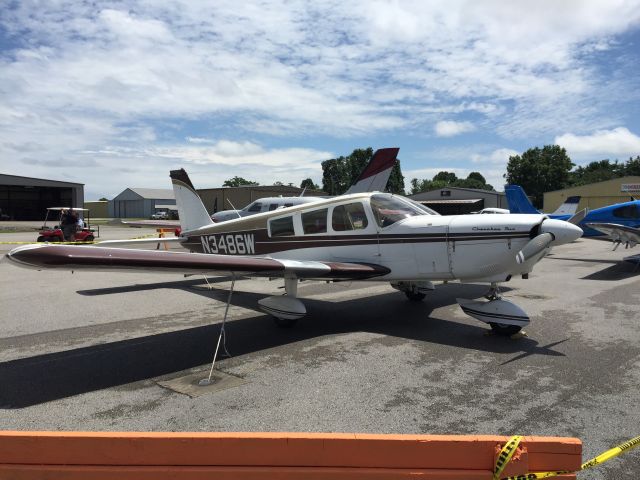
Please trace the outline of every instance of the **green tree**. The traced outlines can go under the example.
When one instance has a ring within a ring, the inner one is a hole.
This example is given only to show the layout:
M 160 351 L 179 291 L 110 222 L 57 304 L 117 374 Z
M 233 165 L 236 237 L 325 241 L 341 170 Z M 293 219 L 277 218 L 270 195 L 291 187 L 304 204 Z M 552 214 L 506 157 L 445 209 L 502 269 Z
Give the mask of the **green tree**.
M 225 180 L 223 184 L 223 186 L 228 187 L 236 187 L 246 185 L 259 185 L 259 183 L 244 179 L 244 178 L 236 176 L 233 177 L 233 178 Z
M 625 172 L 625 164 L 621 164 L 616 160 L 613 164 L 607 158 L 606 160 L 596 161 L 590 163 L 585 166 L 580 166 L 570 173 L 570 183 L 576 186 L 589 184 L 624 176 Z
M 635 159 L 630 157 L 629 159 L 625 164 L 624 171 L 624 175 L 633 176 L 640 176 L 640 154 Z
M 493 185 L 487 184 L 484 177 L 478 172 L 471 172 L 466 179 L 457 178 L 455 173 L 443 171 L 435 175 L 432 180 L 413 178 L 410 182 L 410 195 L 422 192 L 448 187 L 456 187 L 480 189 L 494 191 Z
M 470 172 L 468 176 L 467 175 L 467 180 L 476 180 L 481 183 L 479 184 L 486 185 L 486 181 L 485 177 L 478 172 Z
M 455 173 L 446 171 L 441 171 L 433 177 L 433 181 L 436 182 L 445 182 L 446 184 L 450 184 L 454 183 L 458 179 Z
M 299 187 L 305 189 L 303 188 L 314 190 L 319 190 L 319 186 L 313 182 L 312 178 L 307 178 L 302 181 Z
M 393 193 L 398 194 L 404 195 L 405 191 L 404 184 L 404 177 L 401 171 L 400 160 L 396 159 L 394 166 L 391 171 L 389 179 L 387 184 L 386 191 Z
M 106 197 L 102 197 L 98 200 L 101 201 L 108 201 L 108 199 Z
M 542 206 L 544 192 L 565 188 L 569 183 L 569 173 L 574 165 L 567 154 L 565 149 L 557 145 L 546 145 L 541 149 L 537 147 L 529 149 L 521 155 L 510 156 L 507 167 L 507 172 L 504 176 L 507 183 L 520 185 L 534 200 L 534 205 L 539 208 Z

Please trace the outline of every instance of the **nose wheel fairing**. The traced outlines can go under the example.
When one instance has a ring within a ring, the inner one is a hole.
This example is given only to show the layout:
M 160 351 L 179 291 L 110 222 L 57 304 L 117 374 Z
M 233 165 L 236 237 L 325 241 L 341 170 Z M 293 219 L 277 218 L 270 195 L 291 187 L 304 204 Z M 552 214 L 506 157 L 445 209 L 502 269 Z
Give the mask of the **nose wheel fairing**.
M 517 305 L 507 300 L 496 298 L 485 302 L 467 299 L 457 298 L 456 300 L 460 306 L 464 313 L 485 323 L 491 324 L 495 323 L 499 325 L 509 325 L 516 326 L 521 328 L 529 324 L 530 320 L 525 311 Z

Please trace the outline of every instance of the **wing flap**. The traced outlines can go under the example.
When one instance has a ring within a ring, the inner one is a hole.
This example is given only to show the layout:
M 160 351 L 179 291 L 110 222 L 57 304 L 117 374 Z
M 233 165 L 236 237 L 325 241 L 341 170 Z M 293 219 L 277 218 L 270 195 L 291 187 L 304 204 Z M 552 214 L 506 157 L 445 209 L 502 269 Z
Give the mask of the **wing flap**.
M 233 256 L 151 250 L 100 247 L 96 246 L 76 246 L 41 244 L 36 244 L 15 248 L 8 253 L 6 259 L 19 266 L 38 269 L 53 268 L 71 270 L 99 270 L 169 272 L 184 274 L 221 274 L 238 273 L 249 276 L 271 276 L 275 277 L 288 275 L 299 278 L 346 279 L 362 279 L 385 275 L 391 271 L 380 265 L 361 263 L 280 260 L 262 257 Z

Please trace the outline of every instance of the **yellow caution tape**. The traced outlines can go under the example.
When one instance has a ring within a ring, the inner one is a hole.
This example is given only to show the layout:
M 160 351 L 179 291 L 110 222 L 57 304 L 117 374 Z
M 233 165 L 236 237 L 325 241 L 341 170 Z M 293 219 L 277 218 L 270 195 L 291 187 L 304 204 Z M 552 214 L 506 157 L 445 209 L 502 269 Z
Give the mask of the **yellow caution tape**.
M 606 462 L 618 456 L 627 451 L 640 446 L 640 435 L 606 451 L 582 464 L 580 469 L 576 472 L 570 471 L 538 472 L 506 477 L 501 480 L 527 480 L 542 479 L 570 473 L 575 473 L 589 469 Z M 496 462 L 496 467 L 494 471 L 494 479 L 496 479 L 496 472 L 500 464 L 500 472 L 502 472 L 513 455 L 513 451 L 507 460 L 502 461 L 502 454 L 509 445 L 517 439 L 516 448 L 522 437 L 520 436 L 513 436 L 502 450 Z M 512 450 L 515 451 L 515 446 Z
M 521 441 L 523 437 L 517 435 L 510 438 L 508 442 L 504 445 L 500 452 L 498 456 L 494 470 L 493 477 L 494 480 L 500 480 L 502 473 L 512 458 L 516 451 L 518 446 Z
M 0 244 L 9 245 L 17 245 L 40 244 L 54 244 L 71 245 L 75 245 L 98 244 L 102 242 L 98 241 L 87 241 L 65 242 L 41 242 L 33 241 L 31 242 L 0 242 Z M 156 237 L 155 233 L 142 236 L 134 237 L 126 240 L 133 240 Z M 167 238 L 165 237 L 157 237 L 161 241 Z

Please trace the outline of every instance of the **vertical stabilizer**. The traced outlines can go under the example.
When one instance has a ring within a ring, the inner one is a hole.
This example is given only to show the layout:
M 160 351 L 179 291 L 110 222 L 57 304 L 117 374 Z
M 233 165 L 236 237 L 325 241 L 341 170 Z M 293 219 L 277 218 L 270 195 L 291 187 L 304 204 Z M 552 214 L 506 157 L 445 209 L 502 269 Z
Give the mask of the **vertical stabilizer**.
M 535 214 L 541 213 L 533 206 L 522 188 L 517 185 L 505 185 L 505 191 L 510 212 L 512 213 Z
M 181 227 L 183 231 L 189 231 L 213 223 L 202 201 L 184 169 L 170 171 L 170 176 L 172 180 L 173 188 L 179 215 Z
M 395 163 L 399 148 L 385 148 L 376 150 L 371 160 L 354 183 L 344 194 L 348 194 L 377 191 L 384 191 Z
M 559 215 L 573 215 L 576 213 L 581 197 L 579 196 L 572 196 L 567 198 L 565 202 L 556 209 L 557 210 L 550 214 L 556 216 Z

